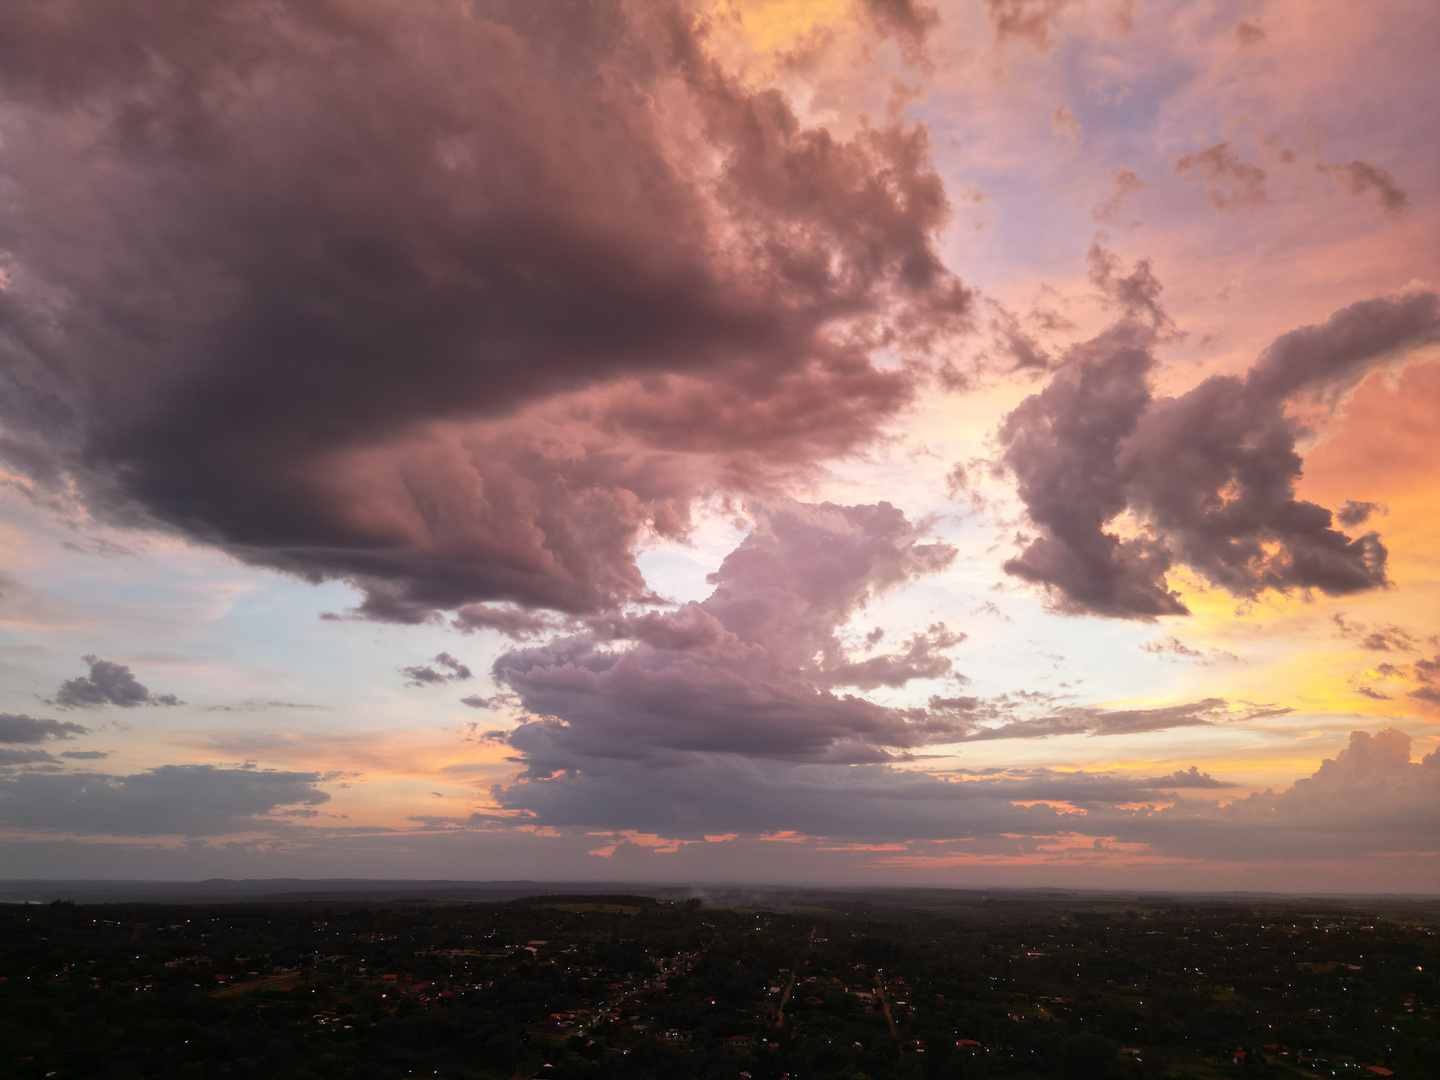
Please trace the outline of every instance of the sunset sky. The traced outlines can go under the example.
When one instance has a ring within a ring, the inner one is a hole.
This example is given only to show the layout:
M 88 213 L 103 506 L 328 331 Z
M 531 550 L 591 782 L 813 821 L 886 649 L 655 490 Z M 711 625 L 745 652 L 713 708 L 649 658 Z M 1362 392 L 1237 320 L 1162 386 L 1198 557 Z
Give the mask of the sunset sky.
M 325 877 L 883 883 L 1440 893 L 1440 6 L 1428 0 L 532 0 L 323 0 L 180 4 L 117 0 L 0 5 L 0 877 L 17 878 Z

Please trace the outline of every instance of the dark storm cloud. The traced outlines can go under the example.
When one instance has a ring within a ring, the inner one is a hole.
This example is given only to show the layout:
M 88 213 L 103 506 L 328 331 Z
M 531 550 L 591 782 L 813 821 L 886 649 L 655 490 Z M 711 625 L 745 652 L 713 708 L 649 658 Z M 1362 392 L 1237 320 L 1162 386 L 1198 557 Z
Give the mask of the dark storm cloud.
M 202 836 L 274 826 L 259 817 L 282 807 L 319 805 L 329 800 L 329 795 L 315 786 L 321 779 L 318 774 L 223 768 L 209 765 L 166 765 L 138 774 L 119 776 L 85 773 L 53 774 L 21 773 L 0 780 L 0 827 L 109 835 L 171 835 Z
M 1267 175 L 1261 167 L 1242 160 L 1227 141 L 1202 151 L 1182 157 L 1175 162 L 1174 171 L 1184 179 L 1202 181 L 1207 196 L 1215 207 L 1232 211 L 1251 208 L 1269 202 L 1266 186 Z
M 89 729 L 77 723 L 44 718 L 33 718 L 24 714 L 0 713 L 0 743 L 23 744 L 36 744 L 51 740 L 67 740 L 76 735 L 89 733 Z
M 128 708 L 140 706 L 175 706 L 183 704 L 174 694 L 154 694 L 136 679 L 129 667 L 99 658 L 93 655 L 81 657 L 89 666 L 89 676 L 80 676 L 64 681 L 51 699 L 46 699 L 47 704 L 69 709 L 77 708 L 92 709 L 113 706 Z
M 1129 319 L 1073 349 L 1046 389 L 1022 402 L 1000 425 L 1003 460 L 1017 478 L 1019 495 L 1041 533 L 1004 566 L 1007 572 L 1044 587 L 1058 611 L 1147 619 L 1187 611 L 1165 580 L 1171 568 L 1182 563 L 1216 586 L 1247 599 L 1267 590 L 1315 589 L 1338 596 L 1384 585 L 1386 549 L 1374 531 L 1353 537 L 1335 528 L 1331 511 L 1294 497 L 1303 462 L 1295 445 L 1306 429 L 1295 410 L 1330 407 L 1370 371 L 1399 352 L 1440 339 L 1436 294 L 1422 291 L 1358 302 L 1332 314 L 1324 323 L 1287 332 L 1268 346 L 1245 376 L 1213 376 L 1180 397 L 1154 397 L 1150 388 L 1156 330 L 1163 315 L 1153 291 L 1141 290 L 1131 304 L 1151 325 Z M 1127 536 L 1108 527 L 1124 513 L 1139 526 Z
M 678 4 L 484 2 L 471 5 L 342 2 L 178 5 L 119 0 L 103 5 L 0 5 L 1 164 L 7 185 L 10 286 L 0 295 L 0 453 L 37 484 L 61 492 L 73 480 L 93 514 L 122 522 L 165 525 L 249 561 L 314 579 L 347 578 L 367 590 L 360 616 L 417 623 L 444 609 L 498 600 L 575 612 L 601 610 L 646 594 L 631 548 L 643 531 L 683 535 L 693 498 L 724 485 L 757 488 L 866 441 L 915 391 L 912 368 L 870 364 L 874 346 L 912 355 L 965 323 L 971 301 L 934 250 L 950 208 L 920 127 L 866 127 L 847 139 L 801 123 L 778 91 L 744 89 L 707 56 L 703 27 Z M 876 0 L 867 9 L 903 41 L 919 42 L 931 16 L 914 3 Z
M 430 664 L 400 668 L 400 672 L 409 680 L 406 685 L 411 686 L 437 685 L 451 682 L 469 680 L 472 676 L 471 669 L 446 652 L 441 652 L 435 656 Z

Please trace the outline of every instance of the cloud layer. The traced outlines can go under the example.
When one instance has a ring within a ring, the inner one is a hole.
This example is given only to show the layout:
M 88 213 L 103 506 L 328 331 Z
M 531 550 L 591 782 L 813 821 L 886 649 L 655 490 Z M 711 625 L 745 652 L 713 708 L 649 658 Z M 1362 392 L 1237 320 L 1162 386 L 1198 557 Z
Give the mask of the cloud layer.
M 517 728 L 488 734 L 515 750 L 520 777 L 492 792 L 502 808 L 547 826 L 594 825 L 664 835 L 790 830 L 831 837 L 936 838 L 1064 828 L 1055 808 L 1010 805 L 1016 800 L 1136 801 L 1167 788 L 1219 785 L 1192 772 L 1162 778 L 1031 772 L 963 778 L 896 766 L 926 746 L 995 740 L 1122 735 L 1235 721 L 1286 712 L 1285 708 L 1232 710 L 1222 698 L 1153 709 L 1110 710 L 1063 705 L 1030 695 L 992 699 L 932 694 L 926 706 L 887 706 L 847 690 L 903 687 L 919 679 L 964 684 L 946 652 L 964 640 L 939 623 L 909 637 L 898 650 L 881 650 L 882 633 L 856 641 L 845 629 L 870 600 L 915 576 L 942 571 L 955 556 L 950 547 L 929 541 L 891 505 L 851 506 L 786 503 L 756 508 L 756 528 L 711 576 L 713 595 L 670 612 L 594 619 L 589 631 L 501 655 L 492 673 L 529 715 Z
M 87 734 L 89 729 L 77 723 L 43 718 L 33 718 L 25 714 L 0 713 L 0 743 L 21 744 L 38 744 L 53 740 L 67 740 L 79 734 Z
M 260 820 L 261 816 L 286 807 L 310 808 L 328 801 L 330 795 L 316 787 L 319 774 L 227 768 L 208 765 L 167 765 L 125 777 L 81 772 L 62 774 L 27 771 L 0 778 L 0 827 L 15 830 L 115 836 L 207 836 L 274 828 L 277 822 Z

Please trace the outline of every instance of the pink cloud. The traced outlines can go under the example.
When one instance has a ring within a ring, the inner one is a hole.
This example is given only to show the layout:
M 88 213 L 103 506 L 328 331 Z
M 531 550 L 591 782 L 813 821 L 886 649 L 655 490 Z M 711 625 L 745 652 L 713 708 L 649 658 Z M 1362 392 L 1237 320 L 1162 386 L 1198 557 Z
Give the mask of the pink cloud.
M 764 474 L 792 474 L 868 441 L 916 392 L 915 370 L 871 363 L 878 348 L 913 358 L 966 324 L 972 300 L 935 251 L 950 210 L 924 128 L 898 120 L 838 133 L 801 120 L 783 94 L 740 84 L 706 52 L 706 28 L 681 5 L 596 5 L 583 17 L 498 0 L 463 18 L 456 9 L 383 2 L 331 17 L 304 3 L 240 9 L 116 3 L 97 18 L 60 8 L 14 9 L 0 16 L 9 122 L 4 133 L 18 208 L 31 224 L 17 236 L 6 315 L 31 350 L 3 453 L 37 483 L 60 491 L 73 480 L 91 514 L 176 530 L 248 561 L 314 579 L 346 578 L 367 592 L 359 614 L 413 623 L 441 610 L 498 600 L 575 612 L 601 610 L 646 595 L 632 552 L 643 530 L 682 534 L 696 496 Z M 870 5 L 881 31 L 918 50 L 934 16 L 909 2 Z

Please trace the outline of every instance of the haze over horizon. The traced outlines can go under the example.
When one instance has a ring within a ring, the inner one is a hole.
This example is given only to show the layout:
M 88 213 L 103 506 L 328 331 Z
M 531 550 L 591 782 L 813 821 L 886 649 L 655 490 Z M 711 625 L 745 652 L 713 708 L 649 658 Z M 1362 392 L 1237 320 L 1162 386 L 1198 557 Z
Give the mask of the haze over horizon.
M 1440 6 L 1415 0 L 684 0 L 115 3 L 9 3 L 0 15 L 0 878 L 186 880 L 212 877 L 803 883 L 1440 894 L 1440 393 Z

